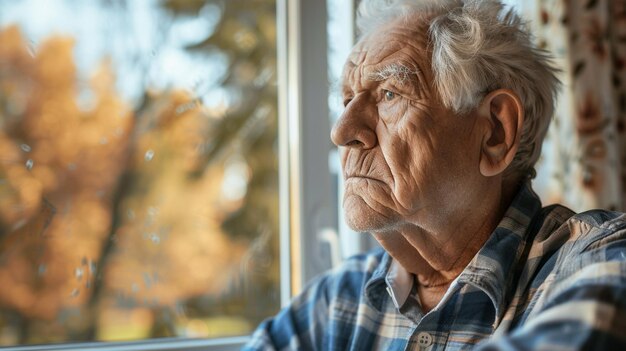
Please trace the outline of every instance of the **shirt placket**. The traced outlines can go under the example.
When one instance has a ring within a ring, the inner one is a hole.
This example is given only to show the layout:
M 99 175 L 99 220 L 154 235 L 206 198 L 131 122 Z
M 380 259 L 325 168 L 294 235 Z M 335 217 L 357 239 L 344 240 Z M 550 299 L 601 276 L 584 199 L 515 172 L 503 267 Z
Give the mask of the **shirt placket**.
M 406 336 L 407 343 L 404 349 L 409 350 L 430 351 L 436 349 L 433 347 L 435 339 L 433 329 L 426 327 L 433 324 L 427 322 L 433 317 L 431 313 L 424 315 L 421 310 L 419 302 L 417 298 L 417 294 L 414 288 L 402 307 L 400 309 L 400 313 L 405 317 L 413 322 L 414 326 Z

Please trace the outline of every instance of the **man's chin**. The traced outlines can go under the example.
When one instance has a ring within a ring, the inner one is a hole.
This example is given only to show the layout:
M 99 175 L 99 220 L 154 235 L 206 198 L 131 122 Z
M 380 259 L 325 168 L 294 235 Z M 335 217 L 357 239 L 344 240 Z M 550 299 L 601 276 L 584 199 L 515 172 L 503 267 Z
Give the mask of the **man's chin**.
M 359 232 L 372 232 L 382 230 L 389 226 L 391 221 L 390 218 L 374 210 L 359 196 L 352 195 L 344 198 L 343 206 L 346 224 L 353 230 Z

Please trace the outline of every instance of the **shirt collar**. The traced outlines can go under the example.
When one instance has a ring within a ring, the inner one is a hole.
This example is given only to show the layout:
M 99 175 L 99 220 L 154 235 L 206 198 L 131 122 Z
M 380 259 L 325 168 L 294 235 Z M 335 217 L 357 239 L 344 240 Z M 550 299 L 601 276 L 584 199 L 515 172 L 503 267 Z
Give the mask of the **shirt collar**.
M 373 271 L 372 275 L 365 285 L 365 297 L 376 310 L 381 311 L 385 297 L 385 292 L 387 285 L 386 286 L 385 278 L 393 260 L 391 256 L 385 251 L 383 255 L 380 263 L 377 268 Z
M 499 224 L 484 245 L 479 251 L 457 279 L 454 285 L 469 284 L 484 292 L 490 298 L 494 305 L 496 318 L 494 325 L 499 324 L 515 288 L 514 282 L 519 274 L 520 261 L 525 253 L 532 220 L 541 208 L 541 202 L 530 186 L 530 182 L 526 182 L 521 187 Z M 365 296 L 378 311 L 382 311 L 382 304 L 388 293 L 397 308 L 402 306 L 410 293 L 414 280 L 413 276 L 409 273 L 385 252 L 378 267 L 373 273 L 365 287 Z
M 398 261 L 393 260 L 385 277 L 385 282 L 387 287 L 387 291 L 397 309 L 403 306 L 411 291 L 414 283 L 414 276 L 401 266 Z

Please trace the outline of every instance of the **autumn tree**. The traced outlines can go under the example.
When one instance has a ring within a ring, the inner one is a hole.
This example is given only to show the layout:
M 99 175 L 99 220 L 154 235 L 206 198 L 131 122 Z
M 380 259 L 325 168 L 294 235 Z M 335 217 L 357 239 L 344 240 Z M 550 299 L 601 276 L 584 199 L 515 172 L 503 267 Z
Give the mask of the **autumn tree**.
M 185 91 L 175 88 L 157 91 L 146 85 L 141 101 L 131 105 L 117 92 L 114 64 L 105 57 L 87 82 L 77 72 L 72 54 L 73 38 L 53 36 L 34 48 L 15 25 L 0 31 L 0 285 L 0 325 L 14 340 L 0 340 L 1 344 L 34 343 L 176 335 L 200 318 L 208 329 L 204 336 L 245 333 L 278 307 L 278 187 L 275 34 L 275 4 L 271 0 L 214 2 L 209 1 L 173 0 L 162 3 L 172 16 L 193 16 L 209 6 L 219 6 L 221 17 L 211 35 L 186 49 L 191 56 L 216 51 L 227 55 L 229 68 L 214 88 L 227 89 L 232 99 L 218 110 L 202 105 L 203 91 Z M 143 332 L 129 333 L 121 327 L 130 321 Z

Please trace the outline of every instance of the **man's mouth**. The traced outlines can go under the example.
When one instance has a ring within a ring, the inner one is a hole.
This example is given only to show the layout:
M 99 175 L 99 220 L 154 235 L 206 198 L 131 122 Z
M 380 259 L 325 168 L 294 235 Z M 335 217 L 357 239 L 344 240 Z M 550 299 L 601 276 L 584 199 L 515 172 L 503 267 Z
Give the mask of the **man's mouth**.
M 379 182 L 383 182 L 381 180 L 367 175 L 355 174 L 345 175 L 345 180 L 354 179 L 365 179 Z

